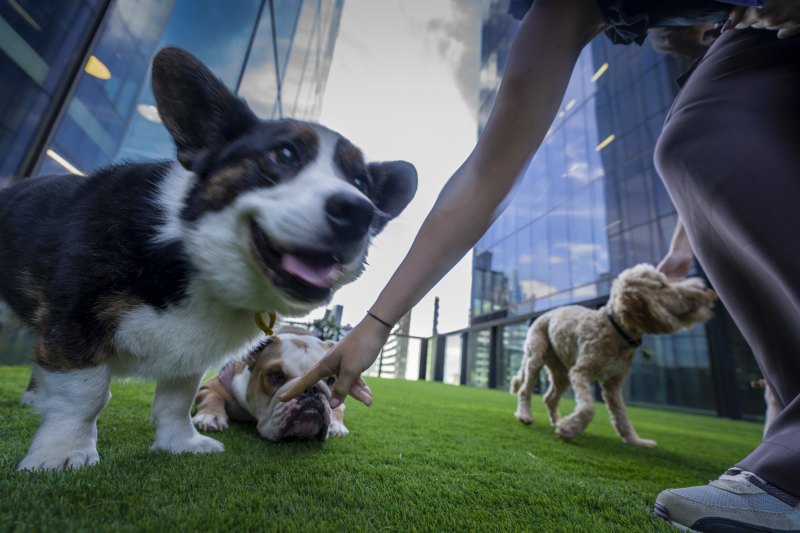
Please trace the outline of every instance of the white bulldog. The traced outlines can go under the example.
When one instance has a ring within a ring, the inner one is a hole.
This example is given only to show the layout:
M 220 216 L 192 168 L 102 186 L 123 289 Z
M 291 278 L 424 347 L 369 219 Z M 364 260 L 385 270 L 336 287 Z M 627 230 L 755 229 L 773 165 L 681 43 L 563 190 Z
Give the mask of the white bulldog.
M 319 382 L 297 397 L 285 403 L 278 400 L 278 396 L 320 359 L 333 346 L 333 342 L 320 340 L 304 329 L 293 327 L 284 327 L 255 348 L 245 360 L 229 362 L 217 376 L 208 380 L 200 388 L 195 399 L 196 409 L 192 422 L 198 430 L 217 432 L 227 430 L 229 419 L 244 422 L 256 422 L 259 435 L 271 441 L 311 438 L 324 440 L 331 436 L 343 436 L 349 433 L 343 422 L 345 404 L 331 410 L 329 401 L 335 376 Z

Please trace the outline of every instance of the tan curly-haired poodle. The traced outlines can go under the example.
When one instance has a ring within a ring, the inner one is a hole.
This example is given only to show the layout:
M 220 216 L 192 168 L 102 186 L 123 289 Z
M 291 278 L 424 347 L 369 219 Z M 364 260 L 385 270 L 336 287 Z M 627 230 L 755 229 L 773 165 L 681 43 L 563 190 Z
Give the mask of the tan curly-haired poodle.
M 613 426 L 625 443 L 653 448 L 657 442 L 638 436 L 628 419 L 622 393 L 623 382 L 630 370 L 636 348 L 641 345 L 641 335 L 671 333 L 708 320 L 712 315 L 712 308 L 717 296 L 699 277 L 672 282 L 650 264 L 639 264 L 620 273 L 613 283 L 607 305 L 595 310 L 576 305 L 564 306 L 545 313 L 536 319 L 528 331 L 522 364 L 511 385 L 511 392 L 519 397 L 515 415 L 523 424 L 531 424 L 530 396 L 542 365 L 547 367 L 550 385 L 544 396 L 551 424 L 555 426 L 557 435 L 567 440 L 579 436 L 592 419 L 595 413 L 591 384 L 594 379 L 600 382 L 604 400 L 610 413 Z M 576 405 L 574 412 L 565 418 L 559 417 L 558 406 L 559 400 L 571 384 L 575 393 Z

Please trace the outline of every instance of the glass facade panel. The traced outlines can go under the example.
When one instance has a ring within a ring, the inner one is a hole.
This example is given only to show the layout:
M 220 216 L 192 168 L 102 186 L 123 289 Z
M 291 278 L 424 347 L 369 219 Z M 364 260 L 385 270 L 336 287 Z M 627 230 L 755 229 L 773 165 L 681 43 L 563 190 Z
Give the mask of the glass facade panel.
M 444 373 L 443 382 L 449 384 L 456 385 L 460 385 L 461 375 L 462 347 L 462 339 L 460 333 L 446 336 L 445 345 L 445 352 Z
M 404 375 L 398 376 L 407 380 L 416 380 L 419 378 L 420 360 L 420 356 L 423 342 L 428 342 L 424 339 L 414 338 L 408 338 L 408 349 Z
M 470 332 L 468 340 L 467 371 L 466 384 L 478 387 L 487 387 L 489 382 L 489 367 L 491 336 L 490 330 L 485 329 L 472 332 Z
M 150 59 L 157 48 L 174 8 L 180 12 L 181 2 L 149 0 L 136 3 L 143 9 L 137 9 L 131 1 L 121 1 L 109 9 L 90 54 L 107 68 L 105 75 L 99 76 L 83 71 L 80 75 L 70 98 L 65 104 L 60 122 L 51 138 L 37 174 L 63 173 L 65 169 L 64 161 L 79 172 L 85 173 L 119 158 L 137 159 L 170 157 L 173 151 L 171 139 L 161 125 L 145 119 L 142 114 L 145 105 L 152 111 L 151 120 L 157 116 L 147 80 Z M 131 150 L 121 150 L 127 137 Z M 192 14 L 192 23 L 200 17 Z
M 91 38 L 91 29 L 103 13 L 108 2 L 103 0 L 90 0 L 63 2 L 40 0 L 20 0 L 0 3 L 0 187 L 25 173 L 32 157 L 30 150 L 46 132 L 55 105 L 69 86 L 69 79 L 82 64 L 84 57 L 84 50 Z
M 261 118 L 288 117 L 313 120 L 318 117 L 344 0 L 243 0 L 231 3 L 223 0 L 120 0 L 108 3 L 98 0 L 67 3 L 21 2 L 17 10 L 7 3 L 0 6 L 0 50 L 1 94 L 18 95 L 0 103 L 0 145 L 3 155 L 0 182 L 21 169 L 26 158 L 38 163 L 29 165 L 35 174 L 61 173 L 66 170 L 84 173 L 113 161 L 173 158 L 175 148 L 156 111 L 149 78 L 150 59 L 159 48 L 172 44 L 187 49 L 204 62 L 227 86 L 249 101 Z M 38 131 L 35 125 L 50 111 L 55 119 L 49 131 Z M 54 95 L 59 87 L 68 88 L 64 102 L 54 102 Z M 77 53 L 77 65 L 87 65 L 83 70 L 70 67 L 70 58 Z M 35 137 L 41 137 L 44 151 L 36 147 Z
M 522 361 L 524 354 L 524 346 L 528 328 L 526 323 L 519 323 L 515 324 L 507 325 L 502 328 L 502 339 L 500 356 L 497 361 L 498 366 L 497 371 L 497 388 L 506 389 L 510 387 L 511 380 L 518 370 Z

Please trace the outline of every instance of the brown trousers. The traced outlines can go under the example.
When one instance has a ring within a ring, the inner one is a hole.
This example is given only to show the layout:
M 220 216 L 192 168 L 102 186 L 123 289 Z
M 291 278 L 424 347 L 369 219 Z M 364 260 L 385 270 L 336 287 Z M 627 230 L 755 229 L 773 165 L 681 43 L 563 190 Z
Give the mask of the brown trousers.
M 752 348 L 759 365 L 783 408 L 761 444 L 736 466 L 755 473 L 796 496 L 800 496 L 800 35 L 780 41 L 774 32 L 761 30 L 730 30 L 720 37 L 690 76 L 675 101 L 656 149 L 656 163 L 685 226 L 698 260 Z

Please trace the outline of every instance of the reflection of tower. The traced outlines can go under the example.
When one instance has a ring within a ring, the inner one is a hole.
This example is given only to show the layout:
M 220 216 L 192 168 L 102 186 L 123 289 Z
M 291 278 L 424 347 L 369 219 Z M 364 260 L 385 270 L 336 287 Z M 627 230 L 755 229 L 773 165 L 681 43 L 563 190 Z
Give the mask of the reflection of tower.
M 411 316 L 411 310 L 407 314 L 402 317 L 398 323 L 395 331 L 396 351 L 396 372 L 395 377 L 401 378 L 406 375 L 406 370 L 408 357 L 409 343 L 409 339 L 408 335 L 410 330 Z
M 331 322 L 337 326 L 337 327 L 341 326 L 341 321 L 343 313 L 343 305 L 336 305 L 331 309 L 327 309 L 325 313 L 324 320 Z
M 473 256 L 472 307 L 471 317 L 480 317 L 481 321 L 497 318 L 493 313 L 498 312 L 506 316 L 510 300 L 509 280 L 506 275 L 502 272 L 492 270 L 492 262 L 493 254 L 489 250 Z
M 511 273 L 510 285 L 509 290 L 509 303 L 512 305 L 520 304 L 523 300 L 523 295 L 521 285 L 519 279 L 519 273 L 518 269 L 514 268 Z
M 655 168 L 652 156 L 664 119 L 678 89 L 677 84 L 668 82 L 677 78 L 688 66 L 687 62 L 653 51 L 650 46 L 634 47 L 613 46 L 607 39 L 595 39 L 591 45 L 596 91 L 595 104 L 598 144 L 595 150 L 599 154 L 605 173 L 606 224 L 609 246 L 610 274 L 615 275 L 625 268 L 640 262 L 657 263 L 666 247 L 669 237 L 661 226 L 674 227 L 674 209 Z M 634 82 L 629 68 L 626 72 L 625 65 L 636 64 L 636 76 Z

